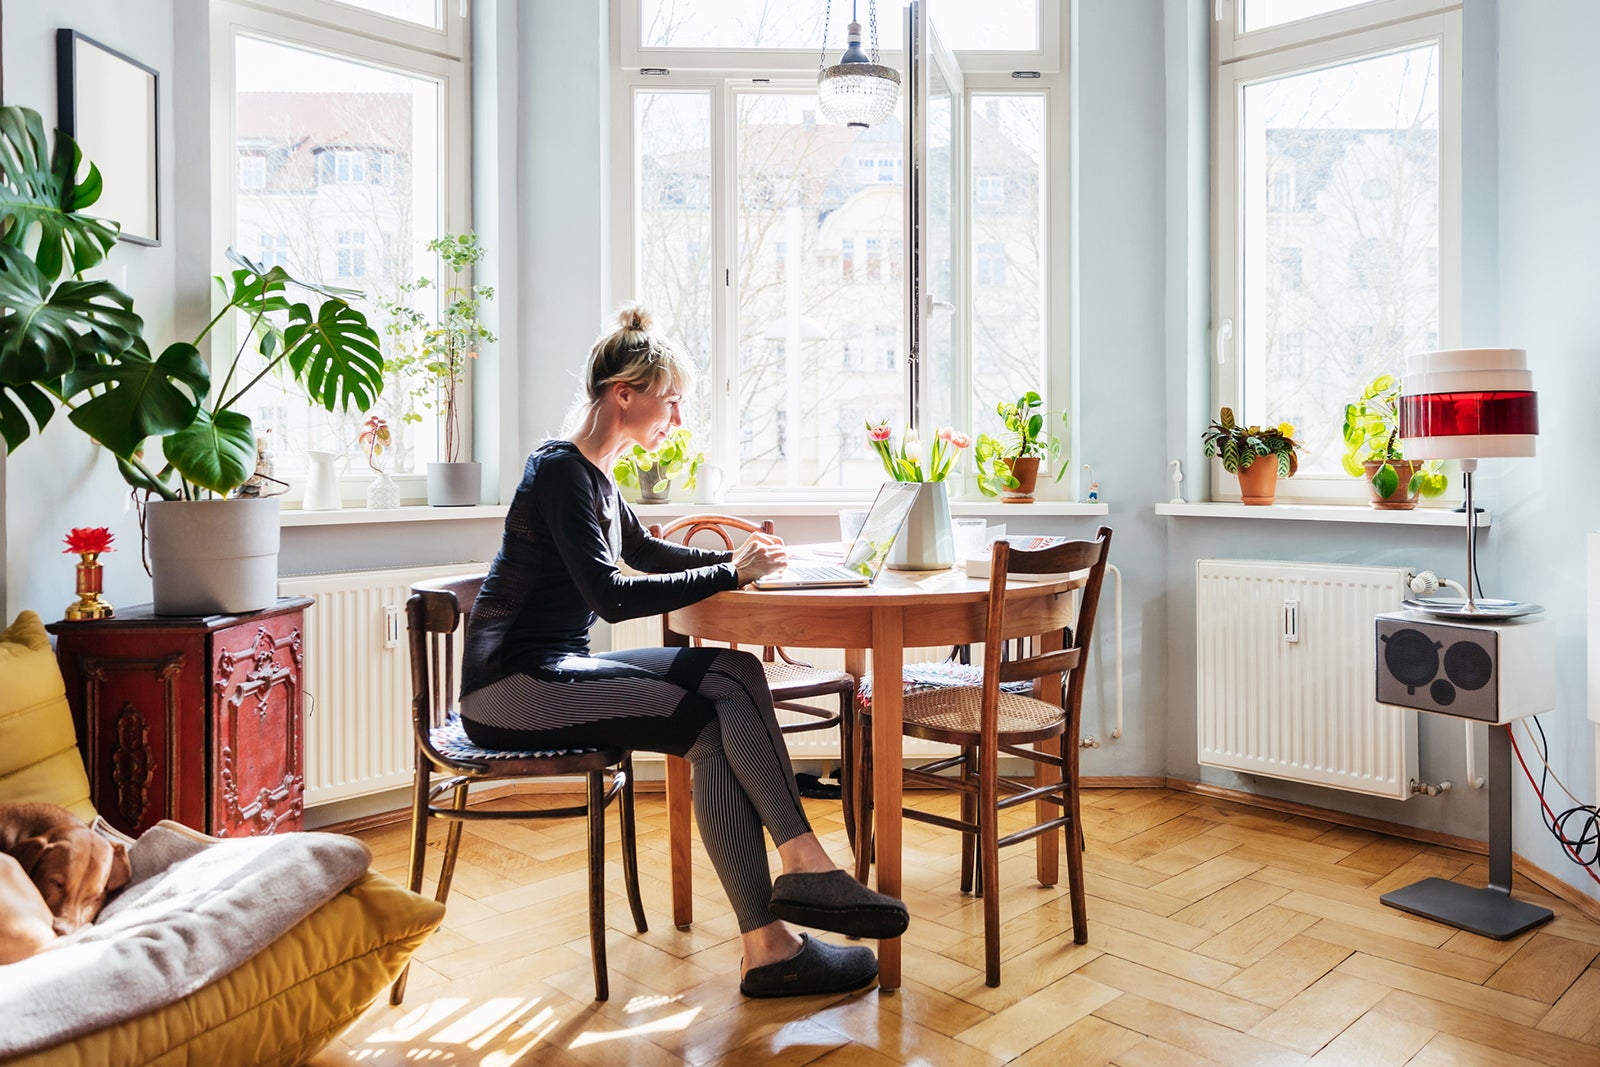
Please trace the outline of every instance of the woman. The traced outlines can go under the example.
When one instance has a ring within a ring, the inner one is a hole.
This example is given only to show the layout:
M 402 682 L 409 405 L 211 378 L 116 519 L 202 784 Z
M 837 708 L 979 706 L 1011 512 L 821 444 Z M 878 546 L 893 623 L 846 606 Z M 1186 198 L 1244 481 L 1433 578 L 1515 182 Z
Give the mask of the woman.
M 733 553 L 685 547 L 649 537 L 609 476 L 617 459 L 635 443 L 653 450 L 680 421 L 681 396 L 691 374 L 687 359 L 650 329 L 649 316 L 639 307 L 623 308 L 616 329 L 595 342 L 565 438 L 547 441 L 530 456 L 506 520 L 503 542 L 473 608 L 463 667 L 462 721 L 469 738 L 486 747 L 518 750 L 612 745 L 684 756 L 693 764 L 694 807 L 703 842 L 739 920 L 744 953 L 740 988 L 748 996 L 778 996 L 853 990 L 877 976 L 877 962 L 869 948 L 830 945 L 790 931 L 783 919 L 858 937 L 897 937 L 908 923 L 901 901 L 870 891 L 832 863 L 807 822 L 760 661 L 748 652 L 714 648 L 646 649 L 590 654 L 587 632 L 597 616 L 610 622 L 663 613 L 781 569 L 786 557 L 778 538 L 755 533 Z M 784 869 L 775 886 L 769 874 L 763 827 L 773 836 Z M 624 576 L 619 558 L 643 575 Z

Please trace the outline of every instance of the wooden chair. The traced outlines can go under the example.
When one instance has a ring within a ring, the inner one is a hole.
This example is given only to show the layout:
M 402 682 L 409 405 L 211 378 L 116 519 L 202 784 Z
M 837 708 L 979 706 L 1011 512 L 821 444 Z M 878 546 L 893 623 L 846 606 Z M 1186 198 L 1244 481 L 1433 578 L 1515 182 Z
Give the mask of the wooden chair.
M 781 724 L 780 729 L 784 735 L 839 727 L 840 731 L 841 766 L 841 806 L 849 841 L 854 847 L 856 831 L 853 762 L 850 740 L 854 727 L 856 682 L 847 672 L 826 670 L 793 658 L 783 648 L 765 647 L 760 654 L 775 707 L 808 716 L 804 721 Z M 706 514 L 683 516 L 666 525 L 654 524 L 648 528 L 651 536 L 688 543 L 701 532 L 718 539 L 730 552 L 735 546 L 734 533 L 775 532 L 771 520 L 758 523 L 731 516 Z M 829 711 L 800 701 L 825 696 L 838 697 L 838 712 Z
M 484 750 L 472 744 L 459 724 L 458 641 L 464 635 L 483 574 L 413 586 L 407 609 L 413 688 L 412 712 L 416 749 L 408 887 L 420 893 L 423 879 L 429 818 L 450 821 L 435 900 L 444 904 L 450 888 L 465 821 L 587 817 L 590 934 L 596 1001 L 609 999 L 605 947 L 604 819 L 606 806 L 620 794 L 622 852 L 627 893 L 637 932 L 648 931 L 638 884 L 631 752 L 616 747 L 529 752 Z M 475 782 L 579 776 L 586 780 L 586 802 L 557 808 L 467 809 L 468 789 Z M 390 1002 L 401 1004 L 408 974 L 404 970 L 394 984 Z M 435 771 L 451 776 L 434 784 Z M 449 793 L 448 805 L 434 802 Z
M 992 547 L 991 575 L 1089 572 L 1080 596 L 1075 629 L 1064 629 L 1037 637 L 1027 655 L 1003 656 L 1007 595 L 992 595 L 988 607 L 981 687 L 935 687 L 905 693 L 903 706 L 904 734 L 959 746 L 960 754 L 904 770 L 906 784 L 960 792 L 960 819 L 904 808 L 906 819 L 957 830 L 964 835 L 961 889 L 983 895 L 987 985 L 998 986 L 1000 978 L 998 848 L 1064 829 L 1074 941 L 1082 945 L 1087 939 L 1079 792 L 1079 735 L 1085 659 L 1088 654 L 1112 533 L 1102 525 L 1095 541 L 1075 541 L 1036 551 L 1013 550 L 1002 540 Z M 860 753 L 862 793 L 857 834 L 870 841 L 872 761 L 869 707 L 858 712 L 852 746 Z M 999 812 L 1031 801 L 1040 805 L 1042 822 L 1001 837 L 998 832 Z M 998 756 L 1002 753 L 1027 759 L 1042 767 L 1033 783 L 999 776 Z M 1006 692 L 1002 683 L 1032 679 L 1033 696 Z M 1058 701 L 1038 698 L 1052 695 L 1066 673 Z M 1047 804 L 1061 810 L 1059 816 L 1043 818 Z M 974 879 L 974 844 L 979 862 Z M 1045 767 L 1055 768 L 1058 774 L 1046 776 Z M 956 778 L 939 773 L 954 769 Z

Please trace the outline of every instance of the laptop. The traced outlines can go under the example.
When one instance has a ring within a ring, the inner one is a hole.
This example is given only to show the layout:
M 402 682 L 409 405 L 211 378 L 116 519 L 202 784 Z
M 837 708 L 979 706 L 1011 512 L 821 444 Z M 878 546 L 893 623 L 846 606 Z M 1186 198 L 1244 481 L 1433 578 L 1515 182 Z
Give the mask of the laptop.
M 796 563 L 754 582 L 757 589 L 783 589 L 864 586 L 872 585 L 881 571 L 922 486 L 915 482 L 885 482 L 880 489 L 856 537 L 845 551 L 843 563 Z

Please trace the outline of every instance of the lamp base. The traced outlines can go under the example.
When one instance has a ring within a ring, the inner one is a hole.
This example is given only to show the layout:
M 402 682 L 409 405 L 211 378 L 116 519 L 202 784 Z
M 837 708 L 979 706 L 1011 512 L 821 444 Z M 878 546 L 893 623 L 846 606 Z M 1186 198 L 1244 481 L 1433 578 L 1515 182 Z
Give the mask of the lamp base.
M 1537 603 L 1497 599 L 1478 598 L 1471 601 L 1445 597 L 1418 597 L 1403 600 L 1405 607 L 1431 615 L 1469 621 L 1474 619 L 1493 620 L 1517 617 L 1541 612 L 1545 609 Z
M 1383 904 L 1496 940 L 1507 940 L 1554 917 L 1551 910 L 1514 899 L 1505 891 L 1492 888 L 1475 888 L 1437 877 L 1431 877 L 1380 896 Z

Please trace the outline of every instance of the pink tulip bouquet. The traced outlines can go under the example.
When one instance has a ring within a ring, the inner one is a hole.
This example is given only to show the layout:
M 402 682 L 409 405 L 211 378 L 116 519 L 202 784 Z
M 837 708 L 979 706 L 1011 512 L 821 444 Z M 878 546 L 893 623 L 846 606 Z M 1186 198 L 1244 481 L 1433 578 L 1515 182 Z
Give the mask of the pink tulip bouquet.
M 949 427 L 940 427 L 926 450 L 914 429 L 908 428 L 902 436 L 897 450 L 891 442 L 892 434 L 885 419 L 876 424 L 866 423 L 868 444 L 877 452 L 890 478 L 897 481 L 916 482 L 936 482 L 945 480 L 959 458 L 960 453 L 972 443 L 968 435 Z

